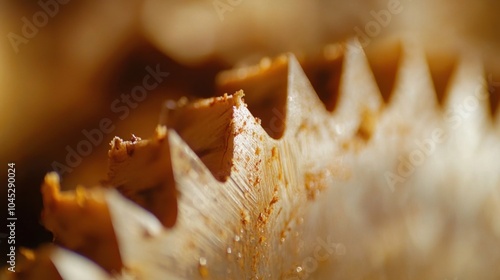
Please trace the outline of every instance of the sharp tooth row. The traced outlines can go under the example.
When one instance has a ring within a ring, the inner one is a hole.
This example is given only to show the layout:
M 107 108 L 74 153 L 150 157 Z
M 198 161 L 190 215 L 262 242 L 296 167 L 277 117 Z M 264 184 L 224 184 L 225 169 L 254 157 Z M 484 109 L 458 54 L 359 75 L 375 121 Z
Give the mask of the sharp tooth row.
M 333 91 L 335 102 L 324 95 L 318 96 L 296 58 L 290 54 L 252 68 L 234 70 L 219 76 L 219 84 L 224 91 L 234 92 L 242 87 L 247 95 L 244 102 L 242 93 L 174 106 L 151 140 L 122 141 L 117 137 L 111 144 L 109 177 L 106 183 L 115 187 L 135 203 L 125 199 L 114 190 L 101 191 L 110 217 L 116 236 L 123 266 L 122 279 L 132 275 L 140 279 L 279 279 L 293 277 L 317 277 L 317 272 L 329 279 L 357 278 L 403 278 L 411 270 L 428 279 L 442 276 L 438 270 L 431 270 L 423 257 L 436 253 L 435 247 L 447 253 L 471 248 L 458 243 L 459 238 L 451 237 L 455 242 L 441 244 L 437 241 L 451 233 L 441 223 L 457 226 L 457 220 L 472 227 L 463 230 L 470 244 L 478 244 L 472 237 L 484 235 L 495 240 L 500 238 L 500 222 L 487 220 L 479 232 L 474 231 L 473 214 L 488 219 L 479 209 L 487 204 L 492 213 L 500 214 L 500 209 L 487 199 L 498 187 L 500 170 L 498 162 L 488 151 L 499 152 L 498 134 L 491 133 L 491 122 L 487 116 L 488 96 L 482 65 L 472 56 L 461 56 L 447 86 L 438 83 L 429 68 L 425 53 L 416 46 L 403 44 L 396 49 L 396 57 L 387 77 L 379 74 L 377 61 L 363 52 L 357 41 L 346 43 L 338 79 L 338 92 Z M 58 248 L 51 258 L 61 275 L 73 275 L 67 264 L 87 266 L 84 261 Z M 466 192 L 473 192 L 474 179 L 484 181 L 457 219 L 451 221 L 448 215 L 460 207 L 447 201 L 448 192 L 460 203 L 466 203 Z M 334 247 L 324 249 L 330 255 L 321 262 L 314 258 L 316 249 L 326 243 Z M 447 138 L 423 151 L 437 129 Z M 456 269 L 456 263 L 442 261 L 439 267 L 443 272 Z M 50 207 L 50 198 L 58 197 L 58 190 L 47 194 L 46 207 Z M 87 271 L 105 280 L 102 270 Z M 58 219 L 59 210 L 54 210 L 47 219 Z M 305 263 L 310 258 L 318 265 L 313 269 Z M 422 162 L 410 163 L 418 153 Z M 429 226 L 425 225 L 426 217 L 432 213 Z M 485 176 L 471 175 L 467 168 Z M 435 95 L 446 90 L 445 98 Z M 482 276 L 476 269 L 465 270 Z M 49 175 L 46 184 L 55 184 Z M 90 255 L 101 266 L 100 260 Z M 470 163 L 477 160 L 481 166 Z

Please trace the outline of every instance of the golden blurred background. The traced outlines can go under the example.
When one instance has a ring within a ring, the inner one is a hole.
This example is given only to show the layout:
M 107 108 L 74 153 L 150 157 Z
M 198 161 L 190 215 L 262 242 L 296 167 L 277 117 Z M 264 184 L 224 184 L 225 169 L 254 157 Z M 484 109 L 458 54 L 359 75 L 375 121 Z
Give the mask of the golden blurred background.
M 0 156 L 3 166 L 0 171 L 5 179 L 7 163 L 16 162 L 16 210 L 18 217 L 17 246 L 35 247 L 41 242 L 51 240 L 51 236 L 38 222 L 41 209 L 40 184 L 45 173 L 56 169 L 62 174 L 64 188 L 72 188 L 79 184 L 91 186 L 106 178 L 107 145 L 115 135 L 129 139 L 132 133 L 143 138 L 152 134 L 165 100 L 187 96 L 192 98 L 215 95 L 215 76 L 221 70 L 257 62 L 264 56 L 275 56 L 284 52 L 313 56 L 322 53 L 324 46 L 358 35 L 366 47 L 392 36 L 406 36 L 422 42 L 431 54 L 442 55 L 465 50 L 479 52 L 485 59 L 489 73 L 500 73 L 500 58 L 496 51 L 500 45 L 500 24 L 497 18 L 500 2 L 492 0 L 473 1 L 389 0 L 357 0 L 353 1 L 327 0 L 304 1 L 294 0 L 192 0 L 188 1 L 158 0 L 91 1 L 71 0 L 10 1 L 0 0 L 0 31 L 3 36 L 0 45 Z M 144 84 L 144 77 L 151 74 L 152 69 L 166 73 L 158 84 L 147 91 L 145 97 L 129 99 L 135 88 Z M 2 201 L 6 201 L 6 188 L 2 187 Z

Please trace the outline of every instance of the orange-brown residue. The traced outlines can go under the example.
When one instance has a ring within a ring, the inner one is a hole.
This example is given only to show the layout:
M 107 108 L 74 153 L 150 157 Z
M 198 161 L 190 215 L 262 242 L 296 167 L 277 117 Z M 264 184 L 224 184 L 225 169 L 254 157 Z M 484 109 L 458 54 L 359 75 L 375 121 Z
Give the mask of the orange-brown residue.
M 250 216 L 247 210 L 246 209 L 242 209 L 240 212 L 241 222 L 244 226 L 247 226 L 250 222 Z
M 272 155 L 273 160 L 274 159 L 277 159 L 278 155 L 277 147 L 275 146 L 274 146 L 271 151 Z
M 361 121 L 358 130 L 356 134 L 358 137 L 365 141 L 369 141 L 376 127 L 377 116 L 376 113 L 371 110 L 367 109 L 366 109 L 362 111 Z
M 122 270 L 123 265 L 118 247 L 118 242 L 115 235 L 108 207 L 105 201 L 103 192 L 95 192 L 90 196 L 90 191 L 82 187 L 78 187 L 75 191 L 70 191 L 60 192 L 60 188 L 59 177 L 54 173 L 49 173 L 45 178 L 44 184 L 42 186 L 42 194 L 45 207 L 42 213 L 42 223 L 48 230 L 52 232 L 57 242 L 67 248 L 73 250 L 86 257 L 92 260 L 109 272 Z M 69 229 L 71 229 L 71 235 L 67 234 Z
M 202 278 L 207 278 L 209 276 L 209 272 L 207 266 L 207 262 L 205 258 L 200 258 L 198 268 L 199 273 Z
M 322 170 L 322 171 L 315 173 L 305 173 L 305 181 L 305 186 L 307 197 L 310 200 L 314 200 L 318 194 L 322 191 L 327 187 L 326 180 L 328 174 L 328 170 Z

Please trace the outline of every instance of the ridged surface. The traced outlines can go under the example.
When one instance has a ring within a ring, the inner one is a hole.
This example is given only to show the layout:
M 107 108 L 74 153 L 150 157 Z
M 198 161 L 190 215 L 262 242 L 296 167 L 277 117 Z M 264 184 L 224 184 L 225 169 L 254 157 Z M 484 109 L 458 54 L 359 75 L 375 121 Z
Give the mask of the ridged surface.
M 102 205 L 108 210 L 97 215 L 110 216 L 124 269 L 108 266 L 91 253 L 86 254 L 115 276 L 97 268 L 82 269 L 87 263 L 72 253 L 59 248 L 49 255 L 63 279 L 456 279 L 495 279 L 500 275 L 498 246 L 500 237 L 500 161 L 500 124 L 489 115 L 487 77 L 478 58 L 471 54 L 461 54 L 442 103 L 439 103 L 425 53 L 414 43 L 404 40 L 390 98 L 382 98 L 372 65 L 356 41 L 345 43 L 337 104 L 333 111 L 326 110 L 294 56 L 287 55 L 251 68 L 234 70 L 221 76 L 221 89 L 241 86 L 244 92 L 172 106 L 151 140 L 113 141 L 110 152 L 110 174 L 106 182 L 149 211 L 126 199 L 113 189 L 84 190 L 83 201 L 94 201 L 97 193 L 102 193 Z M 245 88 L 248 79 L 262 87 L 247 92 Z M 56 191 L 46 193 L 46 201 L 59 201 Z M 268 82 L 274 99 L 261 93 Z M 54 209 L 54 216 L 44 217 L 44 224 L 54 217 L 55 224 L 60 221 Z M 62 246 L 69 246 L 58 236 L 57 227 L 51 227 Z M 46 184 L 57 190 L 57 183 L 49 180 Z M 114 242 L 114 236 L 104 241 Z

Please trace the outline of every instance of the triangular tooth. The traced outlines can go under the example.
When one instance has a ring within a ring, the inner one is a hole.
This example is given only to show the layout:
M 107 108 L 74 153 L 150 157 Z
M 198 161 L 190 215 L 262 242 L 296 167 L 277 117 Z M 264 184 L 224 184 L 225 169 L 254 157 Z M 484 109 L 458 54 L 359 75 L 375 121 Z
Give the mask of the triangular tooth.
M 423 49 L 411 42 L 408 42 L 404 47 L 404 53 L 401 59 L 398 75 L 398 79 L 395 82 L 389 110 L 397 115 L 392 118 L 403 119 L 409 122 L 413 121 L 417 118 L 421 118 L 424 115 L 431 114 L 437 111 L 438 107 L 431 79 Z
M 323 105 L 296 58 L 292 53 L 287 56 L 288 60 L 287 93 L 286 100 L 286 111 L 285 124 L 286 128 L 285 135 L 296 135 L 296 134 L 300 127 L 307 123 L 316 125 L 320 124 L 325 114 L 323 112 L 325 111 Z
M 381 108 L 383 102 L 372 74 L 367 60 L 361 45 L 357 39 L 353 39 L 347 43 L 347 46 L 340 84 L 340 94 L 338 104 L 334 113 L 336 130 L 351 135 L 358 127 L 361 121 L 363 112 L 378 112 Z
M 202 267 L 199 272 L 202 276 L 209 273 L 216 279 L 222 276 L 229 266 L 236 274 L 237 262 L 228 262 L 226 254 L 227 246 L 239 232 L 241 225 L 242 214 L 247 212 L 247 208 L 257 204 L 256 198 L 249 194 L 253 191 L 247 189 L 248 185 L 246 179 L 232 174 L 229 180 L 223 183 L 215 179 L 210 172 L 197 156 L 176 132 L 168 134 L 171 147 L 174 175 L 179 195 L 178 207 L 179 213 L 177 224 L 169 240 L 182 240 L 169 249 L 169 255 L 180 261 L 174 269 L 181 271 L 191 271 L 200 265 L 198 258 L 211 265 L 207 267 Z M 238 173 L 245 173 L 245 170 L 239 170 Z M 245 204 L 245 200 L 254 200 Z M 191 236 L 187 240 L 185 236 Z M 192 279 L 192 275 L 188 278 Z
M 176 225 L 172 230 L 171 240 L 182 240 L 173 248 L 169 248 L 171 255 L 184 261 L 176 269 L 185 271 L 199 264 L 192 261 L 198 257 L 211 265 L 207 270 L 214 279 L 220 279 L 228 267 L 235 273 L 249 268 L 266 261 L 268 249 L 281 241 L 279 236 L 266 237 L 262 232 L 267 230 L 267 219 L 276 218 L 281 222 L 275 225 L 281 234 L 292 227 L 293 222 L 284 217 L 293 217 L 297 214 L 293 208 L 282 200 L 290 200 L 291 204 L 306 200 L 302 178 L 295 160 L 296 145 L 288 146 L 286 140 L 276 141 L 268 137 L 246 107 L 236 106 L 233 117 L 234 127 L 238 132 L 234 136 L 234 165 L 229 180 L 223 183 L 216 181 L 197 156 L 176 132 L 169 133 L 174 174 L 179 195 L 179 217 Z M 230 257 L 226 253 L 228 249 L 234 253 Z M 279 207 L 279 212 L 273 211 L 274 207 Z M 191 236 L 190 241 L 182 237 Z M 190 242 L 190 246 L 186 246 L 184 242 Z M 316 98 L 316 102 L 321 106 L 320 101 Z M 291 95 L 297 97 L 300 92 Z M 292 266 L 286 261 L 286 267 Z M 259 235 L 267 238 L 258 239 Z M 292 246 L 289 241 L 286 246 Z M 185 256 L 192 256 L 188 260 Z
M 134 234 L 137 237 L 146 235 L 153 236 L 159 234 L 163 228 L 159 220 L 150 213 L 124 197 L 115 190 L 110 189 L 106 191 L 105 195 L 108 205 L 111 217 L 112 217 L 113 225 L 115 229 L 119 228 L 119 232 L 124 234 L 127 236 L 118 236 L 119 239 L 123 238 L 129 242 Z
M 451 135 L 455 136 L 456 140 L 465 141 L 471 141 L 475 143 L 481 138 L 490 122 L 487 85 L 481 61 L 475 55 L 464 56 L 458 66 L 456 75 L 450 88 L 447 101 L 445 105 L 444 120 L 447 125 Z
M 293 54 L 286 54 L 266 63 L 262 63 L 257 67 L 250 67 L 224 73 L 218 78 L 222 89 L 229 92 L 242 89 L 246 92 L 245 100 L 252 115 L 261 119 L 262 126 L 270 137 L 276 139 L 280 139 L 286 134 L 295 134 L 298 128 L 306 122 L 316 122 L 312 118 L 316 116 L 323 116 L 321 112 L 325 112 L 322 102 L 309 81 L 297 59 Z M 238 76 L 239 71 L 243 74 Z M 319 112 L 313 114 L 310 112 Z
M 227 141 L 234 143 L 228 147 L 226 153 L 232 154 L 229 180 L 223 183 L 217 180 L 195 152 L 176 131 L 169 131 L 169 140 L 172 166 L 177 187 L 182 197 L 194 197 L 202 195 L 206 191 L 206 197 L 212 196 L 216 192 L 226 193 L 232 191 L 226 185 L 232 183 L 240 176 L 250 175 L 252 172 L 247 165 L 258 159 L 256 148 L 263 149 L 267 148 L 264 144 L 270 140 L 261 126 L 259 121 L 254 117 L 243 102 L 241 95 L 237 94 L 230 98 L 235 98 L 231 120 L 228 130 L 228 137 Z M 247 180 L 239 181 L 240 189 L 237 191 L 244 192 L 249 191 Z M 199 190 L 199 184 L 209 188 L 207 189 Z M 251 196 L 252 202 L 257 203 L 256 198 Z M 188 190 L 193 194 L 183 195 Z M 224 188 L 223 192 L 218 188 Z
M 171 159 L 174 172 L 174 177 L 177 187 L 178 192 L 180 193 L 179 200 L 179 222 L 181 226 L 183 222 L 187 223 L 192 222 L 192 217 L 201 215 L 198 213 L 208 213 L 204 207 L 210 205 L 211 199 L 217 197 L 213 194 L 219 194 L 224 187 L 222 183 L 216 180 L 208 169 L 201 161 L 198 157 L 176 132 L 168 133 L 171 152 Z
M 177 256 L 194 255 L 203 258 L 213 251 L 214 255 L 225 258 L 225 252 L 228 240 L 238 232 L 243 218 L 245 224 L 255 221 L 260 212 L 254 211 L 272 199 L 274 185 L 262 185 L 262 177 L 258 176 L 262 169 L 256 148 L 260 148 L 262 154 L 271 152 L 271 148 L 264 144 L 268 141 L 273 141 L 266 136 L 265 132 L 243 102 L 241 92 L 229 97 L 223 97 L 229 99 L 235 99 L 230 102 L 232 114 L 226 141 L 232 142 L 233 146 L 229 145 L 227 154 L 232 156 L 232 163 L 231 176 L 224 184 L 216 180 L 197 155 L 177 132 L 171 130 L 169 137 L 172 164 L 179 198 L 178 204 L 179 214 L 176 226 L 173 228 L 175 236 L 193 236 L 192 243 L 188 250 L 184 244 L 175 244 L 178 249 L 170 248 L 173 252 L 177 252 Z M 180 270 L 188 270 L 197 264 L 192 259 L 184 261 Z M 206 103 L 193 104 L 198 110 L 204 110 Z M 225 264 L 214 259 L 208 259 L 209 263 Z M 320 107 L 322 104 L 312 93 Z M 212 264 L 210 271 L 216 270 Z M 224 256 L 219 256 L 222 251 Z
M 110 275 L 100 267 L 88 259 L 71 251 L 58 247 L 56 247 L 51 253 L 50 259 L 56 268 L 62 279 L 83 280 L 93 279 L 98 280 L 110 280 L 112 279 Z
M 111 189 L 106 191 L 105 197 L 107 202 L 114 229 L 119 246 L 122 260 L 126 268 L 132 270 L 136 275 L 146 276 L 154 274 L 160 269 L 158 266 L 158 246 L 166 246 L 158 238 L 163 231 L 163 226 L 157 218 L 147 211 L 124 197 L 115 190 Z M 157 279 L 147 277 L 143 279 Z
M 297 59 L 292 53 L 285 56 L 281 56 L 271 61 L 267 60 L 267 63 L 262 63 L 257 67 L 244 68 L 224 73 L 219 76 L 219 82 L 222 90 L 231 92 L 236 90 L 243 89 L 246 93 L 245 100 L 252 115 L 259 118 L 264 129 L 271 138 L 278 139 L 282 138 L 285 134 L 294 135 L 300 127 L 308 123 L 318 122 L 318 120 L 312 118 L 324 116 L 325 110 L 322 102 L 312 86 Z
M 195 181 L 202 184 L 214 183 L 215 181 L 209 170 L 201 161 L 194 151 L 182 139 L 176 131 L 171 131 L 169 134 L 169 145 L 171 152 L 171 159 L 174 177 L 177 182 L 189 178 L 195 178 Z
M 397 80 L 395 83 L 390 103 L 381 116 L 379 121 L 378 128 L 375 132 L 375 137 L 377 140 L 377 151 L 383 151 L 387 158 L 402 153 L 406 153 L 405 149 L 413 149 L 414 142 L 420 140 L 406 141 L 401 141 L 401 133 L 403 132 L 408 139 L 421 139 L 421 137 L 427 137 L 440 123 L 440 115 L 439 107 L 437 103 L 424 51 L 420 46 L 410 41 L 405 41 L 403 47 L 404 51 L 401 60 Z

